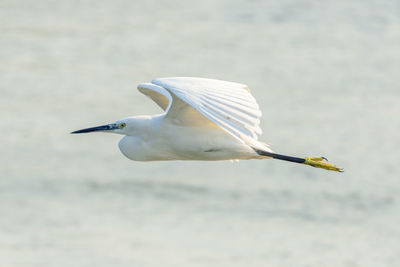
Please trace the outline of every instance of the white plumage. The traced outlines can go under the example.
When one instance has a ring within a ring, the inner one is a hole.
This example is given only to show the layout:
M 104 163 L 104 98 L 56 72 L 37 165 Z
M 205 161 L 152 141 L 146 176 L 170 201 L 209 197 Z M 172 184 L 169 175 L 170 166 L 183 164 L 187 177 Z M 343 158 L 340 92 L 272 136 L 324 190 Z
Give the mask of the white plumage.
M 191 120 L 202 120 L 201 115 L 220 127 L 228 133 L 237 138 L 239 142 L 244 142 L 243 137 L 251 138 L 257 140 L 262 131 L 259 125 L 260 123 L 261 112 L 256 101 L 250 92 L 247 86 L 242 84 L 211 79 L 182 77 L 176 77 L 174 78 L 164 78 L 153 80 L 152 83 L 143 83 L 138 86 L 139 91 L 145 94 L 154 100 L 160 107 L 164 109 L 167 117 L 175 120 L 179 120 L 186 115 L 184 111 L 187 105 L 195 109 L 200 114 L 195 114 Z
M 121 140 L 119 146 L 123 154 L 129 158 L 135 160 L 216 160 L 262 158 L 252 148 L 257 148 L 270 151 L 267 145 L 257 141 L 258 135 L 262 133 L 260 126 L 260 120 L 261 112 L 256 101 L 246 86 L 242 84 L 211 79 L 186 77 L 158 78 L 149 83 L 142 83 L 138 85 L 138 90 L 152 99 L 164 110 L 163 114 L 152 116 L 150 122 L 144 117 L 127 118 L 116 123 L 128 122 L 127 126 L 136 124 L 135 128 L 139 128 L 148 133 L 138 140 L 139 132 L 134 130 L 126 137 Z M 144 130 L 149 127 L 152 130 Z
M 118 144 L 122 153 L 130 159 L 140 161 L 171 160 L 229 160 L 236 159 L 273 158 L 332 170 L 341 171 L 341 169 L 322 161 L 324 157 L 308 158 L 300 158 L 282 155 L 273 153 L 267 145 L 258 141 L 258 137 L 262 132 L 260 125 L 261 112 L 255 99 L 246 85 L 237 83 L 203 78 L 179 77 L 154 79 L 151 83 L 139 83 L 138 90 L 153 100 L 165 111 L 161 114 L 150 116 L 136 116 L 123 119 L 111 124 L 79 130 L 72 133 L 83 133 L 97 131 L 111 132 L 125 135 Z
M 115 123 L 76 131 L 73 133 L 80 133 L 96 131 L 112 132 L 125 135 L 119 143 L 119 148 L 124 155 L 132 160 L 143 161 L 166 160 L 215 160 L 267 158 L 258 154 L 255 149 L 272 152 L 267 145 L 258 141 L 258 135 L 262 133 L 260 126 L 261 112 L 255 99 L 246 85 L 237 83 L 203 78 L 179 77 L 154 79 L 151 83 L 142 83 L 138 85 L 138 90 L 153 100 L 163 109 L 164 113 L 151 116 L 138 116 L 130 117 L 120 120 Z

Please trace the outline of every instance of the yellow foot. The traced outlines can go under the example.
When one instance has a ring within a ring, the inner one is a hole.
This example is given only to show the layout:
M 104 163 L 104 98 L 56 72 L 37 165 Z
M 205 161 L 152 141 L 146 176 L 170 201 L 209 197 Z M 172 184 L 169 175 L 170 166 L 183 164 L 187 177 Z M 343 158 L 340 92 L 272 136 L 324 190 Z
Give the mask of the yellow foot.
M 328 163 L 326 158 L 322 157 L 307 157 L 306 156 L 305 161 L 303 164 L 309 165 L 317 168 L 321 168 L 334 171 L 343 172 L 343 169 L 340 168 L 332 164 Z

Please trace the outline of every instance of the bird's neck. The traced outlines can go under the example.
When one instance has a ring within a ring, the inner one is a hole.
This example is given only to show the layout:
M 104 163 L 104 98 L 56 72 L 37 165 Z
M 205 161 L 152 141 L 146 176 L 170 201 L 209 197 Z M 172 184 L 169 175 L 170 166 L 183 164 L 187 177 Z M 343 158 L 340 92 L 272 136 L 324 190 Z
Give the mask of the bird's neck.
M 146 139 L 158 128 L 162 121 L 162 117 L 157 115 L 153 116 L 149 116 L 143 115 L 145 116 L 137 116 L 129 118 L 129 122 L 127 125 L 126 133 L 125 134 L 129 136 L 142 137 L 140 138 Z

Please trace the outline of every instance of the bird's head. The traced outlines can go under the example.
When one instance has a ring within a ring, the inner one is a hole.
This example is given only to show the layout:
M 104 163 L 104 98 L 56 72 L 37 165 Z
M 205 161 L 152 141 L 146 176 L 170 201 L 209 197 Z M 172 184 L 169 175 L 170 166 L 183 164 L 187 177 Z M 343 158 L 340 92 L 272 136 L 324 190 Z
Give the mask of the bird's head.
M 101 132 L 114 133 L 126 135 L 133 126 L 134 122 L 134 118 L 126 118 L 117 121 L 113 123 L 104 125 L 87 128 L 71 132 L 71 134 L 85 133 L 94 132 Z

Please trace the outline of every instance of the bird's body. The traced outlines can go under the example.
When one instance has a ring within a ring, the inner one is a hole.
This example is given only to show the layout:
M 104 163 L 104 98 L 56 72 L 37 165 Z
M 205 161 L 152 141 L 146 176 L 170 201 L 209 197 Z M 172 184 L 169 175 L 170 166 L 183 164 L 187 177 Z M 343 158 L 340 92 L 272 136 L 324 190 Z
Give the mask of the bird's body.
M 202 126 L 192 125 L 182 125 L 171 120 L 165 119 L 163 115 L 155 115 L 157 116 L 135 117 L 131 118 L 137 130 L 128 135 L 124 136 L 119 143 L 119 147 L 122 153 L 131 160 L 142 161 L 173 160 L 219 160 L 240 159 L 261 158 L 252 148 L 238 141 L 230 135 L 211 124 Z
M 111 124 L 89 128 L 73 132 L 80 133 L 99 131 L 111 132 L 125 135 L 119 143 L 120 150 L 127 158 L 137 161 L 182 160 L 224 160 L 273 158 L 300 163 L 327 169 L 340 171 L 340 169 L 325 162 L 320 162 L 325 158 L 298 158 L 276 154 L 264 143 L 258 141 L 258 137 L 262 132 L 260 125 L 261 112 L 257 103 L 247 86 L 242 84 L 211 79 L 182 77 L 155 79 L 150 83 L 143 83 L 138 86 L 139 91 L 154 100 L 165 112 L 151 116 L 136 116 L 123 119 Z

